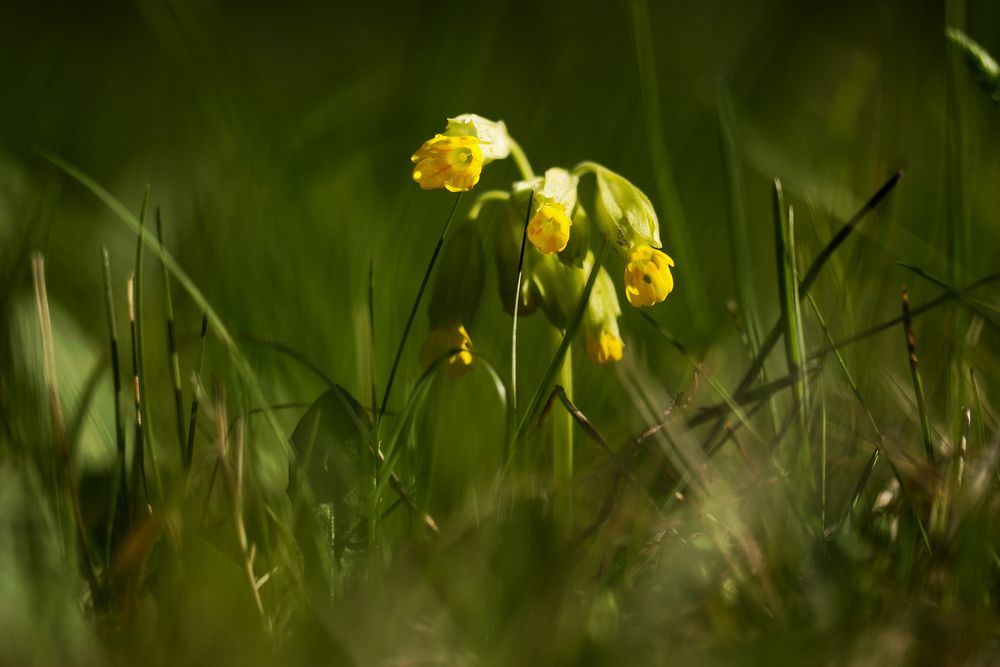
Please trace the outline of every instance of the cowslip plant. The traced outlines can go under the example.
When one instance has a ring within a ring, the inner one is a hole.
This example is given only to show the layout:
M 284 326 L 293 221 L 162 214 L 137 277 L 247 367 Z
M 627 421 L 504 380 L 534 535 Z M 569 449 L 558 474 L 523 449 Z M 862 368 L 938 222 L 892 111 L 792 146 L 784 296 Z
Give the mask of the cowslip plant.
M 625 260 L 624 283 L 626 300 L 634 307 L 647 307 L 662 302 L 673 290 L 673 259 L 661 250 L 657 215 L 648 197 L 626 178 L 597 163 L 585 160 L 571 170 L 553 166 L 536 177 L 503 121 L 492 121 L 472 113 L 448 119 L 446 130 L 426 142 L 412 155 L 414 181 L 424 189 L 445 189 L 452 193 L 470 191 L 477 185 L 485 164 L 514 155 L 523 176 L 506 190 L 490 190 L 477 197 L 469 212 L 469 220 L 475 220 L 486 203 L 501 202 L 507 210 L 492 240 L 498 273 L 501 301 L 510 313 L 516 303 L 524 316 L 539 307 L 556 329 L 564 331 L 596 258 L 589 247 L 592 223 L 578 196 L 581 179 L 592 174 L 597 182 L 594 206 L 596 229 Z M 624 347 L 618 325 L 621 312 L 613 281 L 601 265 L 582 320 L 588 358 L 600 364 L 621 361 Z M 446 371 L 451 374 L 472 364 L 471 343 L 467 328 L 472 322 L 453 318 L 444 325 L 434 311 L 441 311 L 441 304 L 431 307 L 431 330 L 420 356 L 425 366 L 452 347 L 457 353 L 449 358 Z M 449 244 L 435 282 L 435 294 L 447 293 L 447 286 L 465 282 L 470 267 L 450 255 L 463 252 L 461 247 Z M 462 300 L 479 302 L 479 294 L 466 291 L 454 294 L 454 308 L 462 309 Z

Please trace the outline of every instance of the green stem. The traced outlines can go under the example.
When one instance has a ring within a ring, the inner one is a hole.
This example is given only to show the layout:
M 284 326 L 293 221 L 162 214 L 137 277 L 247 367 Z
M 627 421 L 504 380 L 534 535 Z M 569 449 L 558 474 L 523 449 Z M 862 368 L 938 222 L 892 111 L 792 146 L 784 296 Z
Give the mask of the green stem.
M 509 137 L 510 153 L 514 161 L 524 180 L 529 180 L 535 178 L 535 174 L 528 160 L 526 155 L 521 147 L 514 139 Z
M 404 347 L 434 266 L 440 253 L 446 236 L 462 198 L 463 193 L 459 192 L 455 199 L 453 207 L 442 230 L 425 272 L 410 312 L 388 376 L 385 393 L 382 398 L 381 406 L 376 417 L 375 430 L 377 434 L 388 405 L 388 401 Z
M 572 534 L 573 516 L 572 481 L 573 475 L 573 415 L 566 410 L 554 416 L 552 433 L 553 441 L 553 467 L 552 472 L 554 517 L 560 536 L 566 536 Z M 573 385 L 572 360 L 572 351 L 570 347 L 566 352 L 556 379 L 557 385 L 561 385 L 572 401 Z M 562 340 L 562 331 L 555 329 L 555 341 L 558 345 Z

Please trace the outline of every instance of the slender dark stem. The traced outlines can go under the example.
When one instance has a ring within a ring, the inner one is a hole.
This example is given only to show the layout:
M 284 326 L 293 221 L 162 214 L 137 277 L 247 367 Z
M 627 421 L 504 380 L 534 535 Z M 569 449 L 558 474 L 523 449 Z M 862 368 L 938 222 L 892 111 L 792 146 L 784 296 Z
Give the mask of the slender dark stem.
M 193 454 L 198 417 L 199 407 L 199 391 L 197 386 L 193 391 L 186 445 L 184 456 L 184 464 L 189 470 L 193 459 Z M 208 320 L 207 315 L 203 315 L 200 333 L 200 339 L 198 360 L 195 372 L 200 377 L 203 364 L 205 351 L 208 327 Z
M 521 288 L 523 273 L 523 267 L 527 237 L 527 229 L 532 209 L 534 192 L 532 190 L 529 196 L 521 242 L 513 307 L 512 341 L 511 352 L 511 410 L 516 421 L 517 409 L 517 333 L 519 306 L 521 298 Z
M 388 402 L 405 344 L 435 264 L 442 248 L 445 238 L 454 218 L 463 194 L 459 193 L 456 198 L 453 206 L 437 242 L 425 272 L 409 315 L 399 344 L 397 348 L 387 381 L 386 388 L 376 419 L 375 429 L 377 433 L 383 417 L 388 406 Z
M 929 421 L 926 406 L 924 389 L 918 366 L 918 361 L 916 353 L 916 340 L 912 325 L 912 318 L 910 310 L 908 289 L 904 288 L 901 297 L 903 322 L 906 345 L 916 401 L 918 408 L 923 438 L 924 449 L 929 463 L 933 465 L 935 461 L 934 449 L 930 433 Z
M 176 428 L 181 460 L 185 462 L 185 440 L 184 411 L 179 362 L 171 288 L 168 269 L 165 262 L 161 261 L 163 277 L 168 355 L 174 399 Z M 161 259 L 164 255 L 163 230 L 160 207 L 156 207 L 156 227 Z
M 126 448 L 123 408 L 124 402 L 124 391 L 122 383 L 117 331 L 115 320 L 114 305 L 109 256 L 107 248 L 102 245 L 101 252 L 104 288 L 104 297 L 109 339 L 109 347 L 114 396 L 115 436 L 119 472 L 118 487 L 117 492 L 127 499 Z M 122 505 L 125 518 L 127 524 L 129 506 L 128 502 L 124 502 Z

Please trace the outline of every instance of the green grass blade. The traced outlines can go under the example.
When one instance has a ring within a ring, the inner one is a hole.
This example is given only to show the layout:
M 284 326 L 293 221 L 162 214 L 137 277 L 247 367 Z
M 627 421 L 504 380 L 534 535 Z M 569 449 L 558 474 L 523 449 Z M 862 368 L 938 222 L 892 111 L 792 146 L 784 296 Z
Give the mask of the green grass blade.
M 945 289 L 979 315 L 996 327 L 1000 328 L 1000 308 L 971 296 L 967 291 L 960 290 L 948 282 L 927 272 L 919 267 L 903 262 L 897 262 L 896 264 Z
M 527 231 L 533 203 L 534 191 L 532 190 L 529 195 L 521 241 L 518 264 L 516 284 L 513 303 L 511 346 L 511 381 L 510 385 L 511 407 L 515 420 L 517 415 L 517 339 L 519 306 L 521 299 L 521 287 L 523 276 L 523 267 L 527 238 Z
M 172 384 L 175 413 L 175 422 L 181 463 L 185 460 L 185 439 L 184 412 L 180 370 L 171 287 L 169 273 L 166 264 L 161 261 L 165 308 L 168 362 Z M 157 238 L 162 257 L 164 245 L 162 221 L 160 207 L 156 206 L 156 224 Z
M 424 293 L 450 227 L 462 198 L 463 193 L 459 192 L 455 198 L 452 209 L 440 234 L 422 279 L 415 299 L 412 306 L 399 344 L 397 348 L 387 381 L 386 388 L 379 411 L 376 416 L 375 429 L 377 434 L 384 414 L 388 406 L 388 402 L 401 358 L 406 342 Z
M 880 204 L 894 189 L 902 176 L 902 172 L 898 171 L 889 178 L 849 220 L 845 222 L 814 259 L 807 270 L 799 286 L 799 294 L 800 298 L 807 294 L 823 268 L 836 251 L 850 236 L 858 225 L 872 212 L 877 209 Z M 763 367 L 765 360 L 779 340 L 785 323 L 779 318 L 761 344 L 761 348 L 733 394 L 737 396 L 747 389 L 755 380 Z M 707 442 L 712 443 L 722 426 L 718 423 L 716 428 L 710 433 Z
M 101 246 L 101 253 L 105 311 L 108 329 L 110 361 L 114 395 L 114 404 L 115 436 L 118 470 L 118 486 L 114 495 L 121 493 L 123 497 L 128 498 L 126 467 L 126 449 L 124 415 L 123 411 L 125 402 L 124 391 L 121 379 L 121 370 L 118 339 L 114 308 L 114 304 L 109 255 L 106 246 Z M 128 504 L 124 502 L 123 507 L 127 515 Z
M 905 340 L 915 397 L 918 410 L 925 452 L 929 463 L 935 464 L 935 457 L 922 379 L 918 367 L 918 361 L 916 353 L 916 340 L 912 325 L 912 317 L 910 311 L 908 290 L 904 288 L 901 297 Z
M 135 360 L 136 404 L 139 420 L 141 424 L 141 445 L 148 458 L 152 469 L 157 499 L 163 499 L 163 489 L 148 403 L 149 396 L 147 382 L 143 318 L 144 250 L 143 230 L 150 194 L 150 188 L 147 184 L 138 220 L 140 231 L 137 235 L 136 244 L 135 265 L 133 289 L 134 324 L 133 331 L 135 346 Z
M 800 295 L 797 275 L 794 242 L 794 213 L 786 203 L 780 181 L 776 178 L 773 183 L 773 192 L 775 244 L 775 260 L 777 264 L 778 299 L 781 311 L 781 320 L 784 324 L 783 337 L 788 374 L 793 378 L 793 391 L 799 417 L 799 430 L 802 449 L 801 455 L 808 471 L 809 451 L 808 433 L 809 425 L 809 404 L 808 387 L 804 370 L 804 349 L 801 312 L 799 302 Z
M 184 460 L 185 466 L 189 471 L 192 463 L 198 419 L 200 391 L 200 382 L 193 388 Z M 194 378 L 200 378 L 204 361 L 208 327 L 208 320 L 207 315 L 203 315 L 200 329 L 198 359 L 194 372 Z

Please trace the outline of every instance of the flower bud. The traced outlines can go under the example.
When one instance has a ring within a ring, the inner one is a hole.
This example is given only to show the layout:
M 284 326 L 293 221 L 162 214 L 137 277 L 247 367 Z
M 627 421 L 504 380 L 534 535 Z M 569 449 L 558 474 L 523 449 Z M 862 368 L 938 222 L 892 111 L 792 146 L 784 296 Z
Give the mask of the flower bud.
M 473 363 L 473 347 L 470 338 L 463 324 L 452 323 L 434 329 L 430 332 L 421 348 L 419 356 L 420 362 L 424 368 L 428 368 L 443 355 L 453 352 L 444 363 L 444 370 L 447 375 L 458 377 L 465 374 Z
M 673 259 L 661 251 L 646 245 L 639 245 L 631 248 L 626 263 L 625 274 L 626 298 L 633 307 L 651 306 L 664 300 L 673 288 L 673 279 L 670 269 L 674 264 Z

